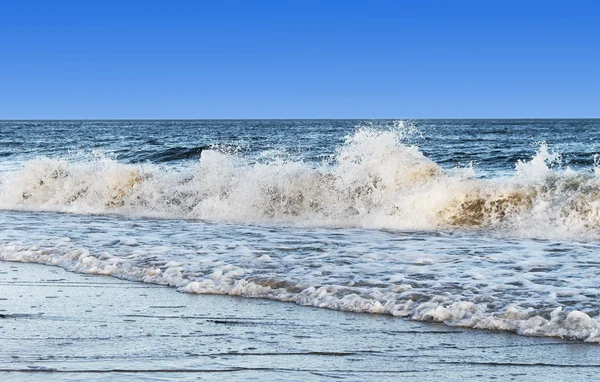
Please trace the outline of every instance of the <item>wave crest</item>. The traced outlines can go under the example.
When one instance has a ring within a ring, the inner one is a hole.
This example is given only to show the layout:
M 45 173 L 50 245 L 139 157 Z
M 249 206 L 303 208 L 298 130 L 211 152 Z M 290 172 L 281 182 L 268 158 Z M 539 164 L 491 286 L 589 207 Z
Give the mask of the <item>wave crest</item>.
M 200 163 L 183 171 L 152 164 L 124 164 L 108 158 L 85 161 L 69 161 L 58 159 L 42 158 L 26 162 L 21 170 L 4 175 L 0 188 L 1 206 L 8 209 L 41 210 L 83 213 L 113 213 L 178 218 L 307 226 L 344 226 L 401 229 L 467 229 L 480 228 L 506 231 L 527 236 L 598 236 L 600 224 L 600 178 L 598 174 L 557 168 L 560 157 L 543 144 L 531 161 L 517 161 L 513 176 L 484 179 L 477 178 L 473 167 L 445 169 L 425 156 L 417 146 L 406 144 L 404 134 L 393 129 L 383 131 L 370 128 L 361 128 L 338 149 L 333 162 L 315 166 L 301 161 L 287 161 L 281 158 L 257 163 L 240 156 L 203 148 Z

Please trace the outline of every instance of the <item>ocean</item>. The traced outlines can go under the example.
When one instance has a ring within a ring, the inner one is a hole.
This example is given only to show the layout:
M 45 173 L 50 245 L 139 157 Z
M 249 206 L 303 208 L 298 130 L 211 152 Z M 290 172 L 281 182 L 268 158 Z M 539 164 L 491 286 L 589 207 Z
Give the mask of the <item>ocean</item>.
M 230 295 L 276 300 L 327 309 L 389 315 L 402 319 L 438 322 L 453 326 L 600 343 L 600 120 L 225 120 L 87 121 L 0 121 L 0 260 L 56 265 L 72 272 L 107 275 L 128 280 L 173 286 L 175 292 Z

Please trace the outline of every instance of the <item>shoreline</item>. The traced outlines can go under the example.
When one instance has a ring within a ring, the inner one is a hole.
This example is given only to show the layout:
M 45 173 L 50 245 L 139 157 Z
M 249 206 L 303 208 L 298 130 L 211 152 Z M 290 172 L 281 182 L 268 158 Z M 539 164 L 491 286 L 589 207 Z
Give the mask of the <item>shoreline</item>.
M 410 321 L 389 316 L 335 311 L 267 300 L 218 295 L 202 295 L 178 293 L 172 288 L 128 281 L 102 276 L 70 273 L 60 268 L 28 263 L 0 262 L 0 376 L 1 380 L 57 380 L 117 378 L 121 380 L 170 379 L 222 378 L 224 373 L 229 380 L 327 380 L 331 379 L 426 380 L 454 380 L 498 378 L 516 380 L 557 380 L 578 377 L 590 379 L 600 370 L 598 345 L 551 338 L 527 337 L 506 333 L 448 327 L 441 324 Z

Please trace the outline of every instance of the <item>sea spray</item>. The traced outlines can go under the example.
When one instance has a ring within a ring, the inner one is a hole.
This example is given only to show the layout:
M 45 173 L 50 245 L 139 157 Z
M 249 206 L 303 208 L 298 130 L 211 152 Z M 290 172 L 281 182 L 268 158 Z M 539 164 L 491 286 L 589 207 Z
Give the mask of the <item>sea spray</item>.
M 278 158 L 260 162 L 246 160 L 244 156 L 210 149 L 203 150 L 198 164 L 181 170 L 151 163 L 129 164 L 103 157 L 86 161 L 43 158 L 27 161 L 21 170 L 4 174 L 0 191 L 0 206 L 9 209 L 145 216 L 314 227 L 349 227 L 434 230 L 441 229 L 486 229 L 527 236 L 597 237 L 600 232 L 600 179 L 594 172 L 565 169 L 554 165 L 559 157 L 543 144 L 530 161 L 517 161 L 513 175 L 486 179 L 477 178 L 474 167 L 447 169 L 428 159 L 417 146 L 404 143 L 405 133 L 392 129 L 382 130 L 364 127 L 346 139 L 331 163 L 315 164 Z

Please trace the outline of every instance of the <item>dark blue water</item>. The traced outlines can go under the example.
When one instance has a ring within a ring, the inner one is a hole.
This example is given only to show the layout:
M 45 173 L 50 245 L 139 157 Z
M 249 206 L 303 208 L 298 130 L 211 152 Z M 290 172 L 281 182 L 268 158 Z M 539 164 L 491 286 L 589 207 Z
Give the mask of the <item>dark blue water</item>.
M 277 149 L 308 161 L 321 161 L 330 157 L 343 142 L 345 137 L 360 127 L 369 126 L 380 129 L 393 129 L 398 127 L 398 120 L 285 120 L 147 121 L 135 120 L 131 121 L 0 121 L 0 158 L 13 161 L 40 156 L 66 156 L 74 152 L 89 152 L 94 150 L 113 155 L 120 161 L 131 163 L 148 161 L 159 163 L 198 160 L 203 149 L 213 147 L 254 155 L 268 150 Z M 512 170 L 517 160 L 530 159 L 540 142 L 545 142 L 562 154 L 564 165 L 583 167 L 593 165 L 593 155 L 598 153 L 600 136 L 600 119 L 585 120 L 408 120 L 405 124 L 419 131 L 407 136 L 407 142 L 418 145 L 429 158 L 446 167 L 473 163 L 484 171 Z

